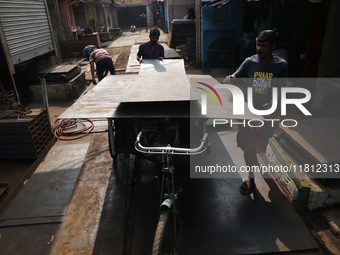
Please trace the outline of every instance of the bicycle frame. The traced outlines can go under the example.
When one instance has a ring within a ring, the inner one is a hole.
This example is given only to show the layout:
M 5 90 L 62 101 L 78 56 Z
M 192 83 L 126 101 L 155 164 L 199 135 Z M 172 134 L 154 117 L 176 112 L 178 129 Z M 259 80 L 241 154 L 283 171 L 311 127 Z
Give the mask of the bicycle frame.
M 174 249 L 174 253 L 177 254 L 178 242 L 176 232 L 176 208 L 177 210 L 176 204 L 177 194 L 175 193 L 174 174 L 174 167 L 172 161 L 172 155 L 196 155 L 205 152 L 209 146 L 208 135 L 206 132 L 203 137 L 199 146 L 195 148 L 184 148 L 172 147 L 169 145 L 165 147 L 146 147 L 140 144 L 140 140 L 142 133 L 141 131 L 137 136 L 135 144 L 135 148 L 138 152 L 151 155 L 162 155 L 162 161 L 163 165 L 162 168 L 162 172 L 161 191 L 160 198 L 161 208 L 164 206 L 168 207 L 172 211 L 174 218 Z M 168 185 L 169 194 L 164 194 L 164 187 L 166 179 L 165 180 L 167 174 L 171 174 L 171 189 Z M 163 198 L 165 200 L 162 202 Z
M 172 147 L 169 145 L 165 147 L 148 147 L 142 146 L 140 142 L 140 138 L 143 132 L 139 132 L 136 139 L 135 145 L 135 149 L 140 152 L 142 153 L 149 154 L 153 154 L 174 155 L 194 155 L 202 153 L 208 148 L 209 143 L 207 139 L 208 135 L 206 132 L 201 140 L 201 141 L 200 145 L 196 148 L 190 149 L 192 148 L 184 148 Z

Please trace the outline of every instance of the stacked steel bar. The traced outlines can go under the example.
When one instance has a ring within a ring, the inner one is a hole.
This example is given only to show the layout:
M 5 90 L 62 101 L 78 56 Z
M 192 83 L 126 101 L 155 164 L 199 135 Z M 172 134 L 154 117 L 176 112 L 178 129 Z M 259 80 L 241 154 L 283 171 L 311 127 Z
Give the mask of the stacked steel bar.
M 4 119 L 0 119 L 0 159 L 36 159 L 43 153 L 46 147 L 53 138 L 49 121 L 47 116 L 46 109 L 43 109 L 34 111 L 30 114 L 24 116 L 20 116 L 20 119 L 16 119 L 18 114 L 12 114 Z

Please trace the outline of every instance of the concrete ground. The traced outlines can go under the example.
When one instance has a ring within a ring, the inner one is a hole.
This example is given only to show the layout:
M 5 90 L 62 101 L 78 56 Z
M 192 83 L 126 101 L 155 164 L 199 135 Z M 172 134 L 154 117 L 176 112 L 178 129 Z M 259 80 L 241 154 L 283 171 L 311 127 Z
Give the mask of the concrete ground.
M 59 141 L 54 145 L 47 156 L 13 202 L 1 213 L 0 218 L 3 220 L 0 225 L 0 254 L 115 254 L 116 248 L 123 249 L 121 240 L 119 239 L 123 226 L 105 227 L 112 222 L 118 222 L 124 216 L 118 215 L 116 220 L 110 212 L 117 210 L 117 206 L 126 206 L 123 201 L 112 203 L 122 191 L 118 183 L 127 183 L 123 174 L 119 174 L 121 169 L 131 168 L 131 159 L 121 159 L 122 166 L 115 165 L 108 152 L 107 133 L 103 121 L 97 120 L 99 129 L 88 136 L 71 142 Z M 339 254 L 339 208 L 336 206 L 320 212 L 320 218 L 310 213 L 303 214 L 303 219 L 318 242 L 325 254 Z M 235 140 L 230 138 L 235 136 L 235 130 L 221 130 L 218 134 L 236 166 L 244 165 L 244 160 L 235 145 Z M 53 122 L 67 107 L 73 104 L 73 100 L 69 102 L 50 102 L 50 117 Z M 258 185 L 258 191 L 262 196 L 267 197 L 271 189 L 262 179 Z M 213 70 L 210 74 L 219 80 L 234 70 Z M 145 41 L 147 37 L 143 30 L 134 43 Z M 187 74 L 205 73 L 188 66 Z M 125 46 L 122 41 L 110 44 L 117 48 Z M 34 102 L 29 106 L 33 108 L 41 108 L 41 103 Z M 30 192 L 36 187 L 35 195 L 30 196 Z M 276 243 L 277 247 L 283 247 L 284 243 Z M 95 86 L 91 83 L 87 90 Z M 116 191 L 111 187 L 117 187 Z M 24 208 L 20 207 L 24 204 Z

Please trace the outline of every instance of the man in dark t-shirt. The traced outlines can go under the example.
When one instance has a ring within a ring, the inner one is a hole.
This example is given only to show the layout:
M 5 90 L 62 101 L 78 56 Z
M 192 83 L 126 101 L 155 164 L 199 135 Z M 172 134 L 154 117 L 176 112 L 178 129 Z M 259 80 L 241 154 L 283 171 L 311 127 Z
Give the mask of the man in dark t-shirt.
M 256 39 L 256 46 L 257 54 L 250 57 L 245 60 L 234 74 L 227 76 L 222 83 L 232 83 L 234 79 L 242 77 L 247 78 L 247 87 L 252 87 L 253 105 L 256 110 L 266 110 L 271 108 L 272 104 L 272 87 L 278 87 L 278 98 L 280 98 L 280 88 L 285 85 L 286 80 L 288 76 L 288 66 L 285 60 L 273 54 L 278 44 L 278 33 L 274 30 L 265 30 L 260 33 Z M 241 148 L 244 152 L 244 159 L 248 167 L 259 166 L 257 158 L 257 154 L 265 152 L 270 138 L 273 133 L 272 123 L 263 122 L 266 123 L 261 127 L 252 122 L 250 126 L 238 125 L 237 142 L 237 146 Z M 243 183 L 240 188 L 240 192 L 244 195 L 248 195 L 253 193 L 255 187 L 254 174 L 251 170 L 248 177 Z M 274 113 L 269 116 L 263 118 L 274 119 Z M 249 98 L 245 93 L 245 99 Z
M 158 28 L 154 28 L 150 30 L 150 36 L 149 34 L 150 41 L 139 46 L 139 50 L 137 54 L 137 59 L 141 64 L 143 61 L 143 59 L 155 59 L 162 60 L 164 57 L 164 47 L 158 43 L 160 32 Z

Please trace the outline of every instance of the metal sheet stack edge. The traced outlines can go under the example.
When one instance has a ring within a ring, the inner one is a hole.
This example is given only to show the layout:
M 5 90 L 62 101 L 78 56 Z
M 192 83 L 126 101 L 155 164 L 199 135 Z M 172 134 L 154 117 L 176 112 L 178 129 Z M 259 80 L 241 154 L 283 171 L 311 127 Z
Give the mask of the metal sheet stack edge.
M 5 119 L 0 119 L 0 159 L 36 159 L 43 153 L 46 147 L 52 139 L 53 136 L 48 118 L 46 109 L 40 109 L 38 110 L 33 110 L 31 114 L 20 116 L 20 119 L 17 119 L 17 114 L 8 115 Z
M 155 102 L 164 101 L 162 102 L 171 101 L 189 101 L 190 99 L 191 91 L 190 84 L 186 76 L 184 65 L 184 61 L 181 59 L 177 59 L 161 60 L 163 61 L 146 59 L 141 66 L 139 73 L 134 84 L 121 99 L 121 102 Z

